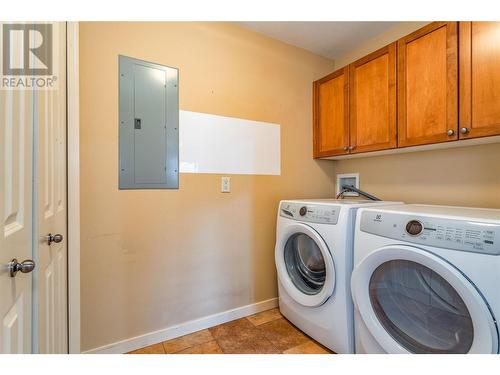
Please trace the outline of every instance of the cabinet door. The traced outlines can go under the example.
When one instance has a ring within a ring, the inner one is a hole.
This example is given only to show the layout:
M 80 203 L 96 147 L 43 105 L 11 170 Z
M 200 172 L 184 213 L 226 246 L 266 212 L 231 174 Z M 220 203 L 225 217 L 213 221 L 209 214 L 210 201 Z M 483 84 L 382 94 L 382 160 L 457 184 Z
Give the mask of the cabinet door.
M 396 42 L 389 45 L 351 64 L 350 69 L 350 91 L 350 149 L 352 153 L 389 149 L 396 147 Z
M 457 51 L 458 47 L 457 34 L 457 22 L 435 22 L 397 41 L 398 43 L 398 146 L 401 147 L 457 140 L 458 124 L 457 114 L 458 100 Z
M 349 110 L 348 105 L 349 101 L 348 94 L 348 67 L 345 67 L 313 83 L 313 96 L 314 98 L 313 113 L 314 135 L 313 139 L 314 149 L 314 157 L 326 157 L 348 153 L 349 139 Z
M 500 135 L 500 22 L 460 22 L 460 29 L 460 139 L 496 135 Z

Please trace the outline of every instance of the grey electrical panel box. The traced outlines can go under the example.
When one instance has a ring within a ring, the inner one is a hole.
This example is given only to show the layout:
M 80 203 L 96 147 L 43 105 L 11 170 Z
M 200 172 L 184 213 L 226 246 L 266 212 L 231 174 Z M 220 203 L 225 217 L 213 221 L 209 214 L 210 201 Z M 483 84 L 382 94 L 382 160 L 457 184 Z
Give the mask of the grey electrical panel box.
M 178 76 L 178 69 L 119 55 L 119 185 L 119 189 L 177 189 L 179 185 L 178 178 L 179 163 L 178 152 L 179 137 Z

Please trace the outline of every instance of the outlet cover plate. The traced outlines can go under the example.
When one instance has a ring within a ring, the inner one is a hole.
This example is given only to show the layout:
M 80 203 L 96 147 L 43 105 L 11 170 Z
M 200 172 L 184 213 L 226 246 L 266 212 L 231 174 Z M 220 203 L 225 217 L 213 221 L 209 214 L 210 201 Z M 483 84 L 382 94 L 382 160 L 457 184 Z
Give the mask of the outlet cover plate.
M 231 185 L 230 187 L 231 181 L 230 177 L 224 176 L 222 177 L 221 178 L 221 192 L 224 193 L 229 193 L 231 190 Z

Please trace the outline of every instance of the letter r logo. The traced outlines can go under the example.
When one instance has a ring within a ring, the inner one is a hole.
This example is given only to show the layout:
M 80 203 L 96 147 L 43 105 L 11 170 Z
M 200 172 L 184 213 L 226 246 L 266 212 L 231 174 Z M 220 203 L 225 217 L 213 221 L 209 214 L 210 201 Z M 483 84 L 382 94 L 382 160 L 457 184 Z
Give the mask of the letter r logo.
M 3 75 L 52 75 L 52 55 L 53 51 L 52 46 L 52 24 L 3 24 L 3 33 Z

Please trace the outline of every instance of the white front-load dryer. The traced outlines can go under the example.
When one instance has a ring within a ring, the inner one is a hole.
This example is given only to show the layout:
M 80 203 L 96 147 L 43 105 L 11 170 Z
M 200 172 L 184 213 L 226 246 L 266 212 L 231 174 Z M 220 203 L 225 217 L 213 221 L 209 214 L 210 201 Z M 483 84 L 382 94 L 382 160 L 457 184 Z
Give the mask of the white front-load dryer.
M 332 200 L 296 200 L 280 202 L 277 220 L 277 237 L 275 251 L 275 259 L 278 277 L 279 305 L 281 313 L 303 332 L 335 352 L 340 353 L 354 353 L 353 318 L 353 309 L 350 294 L 350 278 L 352 269 L 353 243 L 353 234 L 356 212 L 359 207 L 389 205 L 397 202 L 350 200 Z
M 499 353 L 499 339 L 497 318 L 500 314 L 500 210 L 420 205 L 399 205 L 388 207 L 360 209 L 356 222 L 354 257 L 354 267 L 351 283 L 355 314 L 356 353 L 459 353 Z

